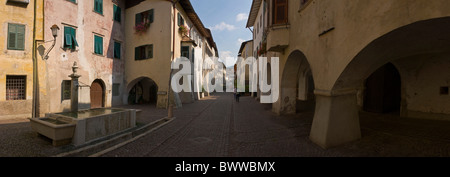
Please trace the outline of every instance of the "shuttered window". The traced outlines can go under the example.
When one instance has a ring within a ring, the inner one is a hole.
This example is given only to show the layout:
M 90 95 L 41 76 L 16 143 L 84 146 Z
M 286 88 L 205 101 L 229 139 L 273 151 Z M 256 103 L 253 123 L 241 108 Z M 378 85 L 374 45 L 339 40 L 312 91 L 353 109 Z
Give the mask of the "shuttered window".
M 190 58 L 189 55 L 189 50 L 190 50 L 189 46 L 182 46 L 181 49 L 181 56 L 189 59 Z
M 103 0 L 94 0 L 94 11 L 98 13 L 103 14 Z
M 8 40 L 7 49 L 10 50 L 24 50 L 25 44 L 25 25 L 15 24 L 8 24 Z
M 76 29 L 72 27 L 66 26 L 64 28 L 64 47 L 62 48 L 75 49 L 78 45 L 76 38 Z
M 99 55 L 103 55 L 103 37 L 96 35 L 94 35 L 94 53 Z
M 176 14 L 178 15 L 178 26 L 181 26 L 185 24 L 184 19 L 180 13 Z
M 146 24 L 153 23 L 154 19 L 154 9 L 152 9 L 150 10 L 136 14 L 135 25 L 142 24 Z
M 121 43 L 117 42 L 114 42 L 114 50 L 113 52 L 114 58 L 119 59 L 121 58 Z
M 153 58 L 153 45 L 143 45 L 145 46 L 140 46 L 135 48 L 135 60 L 142 60 L 149 59 Z
M 118 6 L 114 4 L 113 9 L 113 13 L 114 17 L 113 17 L 115 21 L 120 22 L 121 22 L 121 8 Z
M 274 0 L 273 19 L 273 24 L 284 24 L 288 23 L 288 0 Z
M 74 3 L 76 3 L 76 0 L 67 0 Z

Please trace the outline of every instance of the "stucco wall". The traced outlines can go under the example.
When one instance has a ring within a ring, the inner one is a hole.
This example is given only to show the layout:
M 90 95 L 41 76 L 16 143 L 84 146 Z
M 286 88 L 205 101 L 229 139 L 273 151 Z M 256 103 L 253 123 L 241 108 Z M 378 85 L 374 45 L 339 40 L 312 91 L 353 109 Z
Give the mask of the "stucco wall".
M 90 108 L 90 91 L 89 87 L 94 80 L 98 79 L 102 81 L 104 85 L 105 99 L 104 107 L 109 107 L 122 104 L 120 100 L 121 96 L 112 98 L 112 86 L 114 82 L 120 84 L 120 88 L 124 88 L 123 79 L 125 55 L 125 41 L 124 32 L 125 8 L 124 1 L 117 1 L 122 10 L 122 18 L 121 23 L 113 21 L 113 1 L 103 1 L 103 15 L 93 11 L 94 3 L 90 1 L 84 1 L 78 0 L 76 4 L 68 1 L 54 0 L 47 0 L 45 3 L 45 30 L 54 24 L 58 25 L 60 29 L 55 48 L 50 52 L 47 64 L 48 70 L 46 71 L 49 76 L 48 83 L 49 87 L 48 89 L 50 101 L 49 108 L 50 112 L 68 111 L 70 108 L 70 100 L 61 100 L 61 84 L 63 80 L 70 80 L 69 76 L 72 72 L 72 66 L 74 62 L 78 63 L 79 69 L 78 74 L 82 75 L 79 80 L 81 87 L 79 93 L 79 106 L 81 109 Z M 70 26 L 76 28 L 76 39 L 79 45 L 75 50 L 63 49 L 63 42 L 64 26 Z M 103 37 L 103 55 L 94 54 L 94 34 L 99 35 Z M 121 59 L 113 59 L 114 40 L 122 43 L 122 54 Z M 46 32 L 45 37 L 46 41 L 52 40 L 53 38 L 50 32 Z M 47 42 L 44 46 L 47 48 L 52 44 Z
M 33 94 L 33 62 L 32 58 L 33 50 L 33 29 L 34 23 L 33 19 L 35 2 L 37 2 L 36 11 L 36 40 L 42 40 L 42 25 L 43 21 L 42 16 L 42 0 L 32 1 L 28 4 L 24 5 L 9 3 L 5 0 L 0 0 L 0 26 L 0 52 L 0 113 L 0 119 L 16 116 L 32 117 L 31 116 Z M 26 76 L 26 91 L 25 100 L 6 100 L 6 75 L 15 75 Z M 8 34 L 8 23 L 25 25 L 25 34 L 24 49 L 23 51 L 15 50 L 7 50 Z

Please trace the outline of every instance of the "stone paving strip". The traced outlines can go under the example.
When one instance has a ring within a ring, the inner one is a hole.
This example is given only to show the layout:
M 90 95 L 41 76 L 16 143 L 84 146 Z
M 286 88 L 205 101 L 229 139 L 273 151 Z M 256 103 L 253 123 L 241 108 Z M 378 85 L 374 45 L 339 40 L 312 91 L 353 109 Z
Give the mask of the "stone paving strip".
M 112 137 L 107 137 L 108 140 L 99 140 L 100 142 L 78 149 L 72 151 L 59 154 L 53 157 L 98 157 L 106 153 L 121 147 L 142 137 L 147 135 L 156 130 L 168 124 L 177 118 L 169 118 L 166 117 L 155 121 L 131 131 L 131 132 L 124 133 L 120 135 L 116 135 Z

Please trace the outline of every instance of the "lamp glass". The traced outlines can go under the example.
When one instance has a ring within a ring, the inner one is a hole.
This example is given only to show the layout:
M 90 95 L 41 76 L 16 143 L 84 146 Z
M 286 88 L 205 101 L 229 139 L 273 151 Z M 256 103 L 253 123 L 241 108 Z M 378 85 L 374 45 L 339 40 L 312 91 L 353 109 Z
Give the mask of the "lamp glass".
M 56 37 L 57 37 L 59 28 L 55 25 L 51 27 L 52 33 L 53 36 Z

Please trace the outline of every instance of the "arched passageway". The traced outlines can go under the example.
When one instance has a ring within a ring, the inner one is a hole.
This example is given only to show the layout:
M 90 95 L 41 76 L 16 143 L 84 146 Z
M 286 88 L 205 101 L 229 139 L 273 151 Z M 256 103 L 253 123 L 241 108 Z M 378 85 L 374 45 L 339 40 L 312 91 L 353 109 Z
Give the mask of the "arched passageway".
M 450 67 L 450 32 L 450 17 L 445 17 L 420 21 L 398 28 L 375 39 L 359 52 L 346 67 L 335 82 L 331 91 L 316 91 L 316 98 L 317 104 L 310 137 L 312 141 L 325 148 L 331 147 L 360 139 L 361 135 L 359 120 L 359 108 L 375 112 L 387 112 L 400 108 L 400 116 L 405 117 L 419 117 L 426 118 L 437 117 L 450 119 L 450 106 L 441 106 L 450 104 L 446 90 L 448 91 L 450 75 L 448 71 Z M 384 84 L 374 84 L 383 79 L 389 79 L 381 81 Z M 394 84 L 386 90 L 385 85 Z M 394 68 L 398 69 L 398 73 L 394 72 Z M 378 91 L 379 96 L 373 95 Z M 401 97 L 399 101 L 399 89 Z M 358 101 L 362 97 L 363 101 Z
M 151 79 L 146 77 L 142 77 L 132 81 L 128 86 L 128 103 L 129 105 L 140 104 L 156 104 L 158 99 L 157 100 L 158 94 L 158 87 L 156 83 Z

